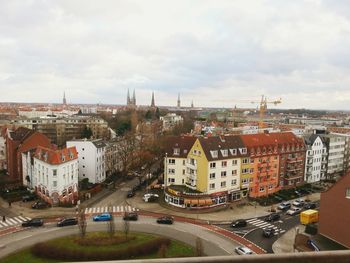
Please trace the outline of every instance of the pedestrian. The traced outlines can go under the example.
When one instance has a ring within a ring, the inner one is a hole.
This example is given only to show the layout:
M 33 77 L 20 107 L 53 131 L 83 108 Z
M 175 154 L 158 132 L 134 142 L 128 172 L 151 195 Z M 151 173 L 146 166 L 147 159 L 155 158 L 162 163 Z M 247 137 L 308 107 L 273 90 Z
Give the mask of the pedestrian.
M 6 222 L 6 218 L 5 215 L 3 215 L 2 220 L 4 222 Z
M 11 201 L 8 202 L 9 207 L 11 207 Z

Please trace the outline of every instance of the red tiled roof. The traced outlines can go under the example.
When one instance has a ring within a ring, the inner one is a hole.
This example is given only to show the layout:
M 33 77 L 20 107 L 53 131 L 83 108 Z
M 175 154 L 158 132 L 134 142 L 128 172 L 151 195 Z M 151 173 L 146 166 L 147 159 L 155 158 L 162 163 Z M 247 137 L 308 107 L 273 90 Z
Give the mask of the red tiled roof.
M 78 158 L 77 150 L 76 150 L 75 146 L 58 150 L 54 150 L 39 146 L 36 150 L 35 154 L 35 158 L 50 164 L 55 165 L 61 164 Z
M 266 133 L 254 134 L 240 135 L 240 136 L 247 148 L 253 147 L 264 146 L 276 146 L 292 144 L 302 144 L 303 146 L 304 142 L 303 139 L 298 137 L 294 134 L 291 132 L 283 132 L 279 133 Z

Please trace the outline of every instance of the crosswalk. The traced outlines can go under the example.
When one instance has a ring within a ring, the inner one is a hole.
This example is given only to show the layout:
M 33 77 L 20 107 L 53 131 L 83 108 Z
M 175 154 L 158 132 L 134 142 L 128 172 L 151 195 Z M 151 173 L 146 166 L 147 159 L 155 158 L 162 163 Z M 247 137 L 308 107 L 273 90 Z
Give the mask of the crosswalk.
M 0 228 L 2 228 L 12 226 L 19 225 L 23 223 L 23 222 L 31 219 L 32 218 L 21 216 L 18 216 L 14 217 L 8 217 L 4 218 L 6 219 L 5 221 L 1 220 L 0 223 Z M 2 217 L 1 218 L 2 220 Z
M 275 229 L 275 231 L 274 235 L 282 234 L 283 233 L 287 231 L 285 230 L 280 228 L 268 222 L 266 222 L 260 219 L 256 218 L 252 218 L 252 219 L 247 220 L 248 223 L 253 225 L 257 227 L 262 229 L 271 228 Z
M 94 207 L 86 208 L 85 210 L 85 214 L 92 214 L 105 213 L 109 212 L 110 213 L 116 213 L 121 212 L 119 213 L 128 212 L 140 211 L 137 208 L 129 206 L 109 206 L 111 207 L 105 206 L 107 207 Z

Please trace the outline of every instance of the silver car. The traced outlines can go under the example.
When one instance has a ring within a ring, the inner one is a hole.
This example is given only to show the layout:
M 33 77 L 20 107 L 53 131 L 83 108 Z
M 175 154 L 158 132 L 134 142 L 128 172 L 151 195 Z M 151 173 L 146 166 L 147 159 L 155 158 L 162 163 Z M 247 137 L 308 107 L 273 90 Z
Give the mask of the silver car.
M 254 254 L 252 250 L 246 247 L 242 246 L 238 247 L 236 247 L 235 250 L 236 253 L 240 255 L 249 255 Z

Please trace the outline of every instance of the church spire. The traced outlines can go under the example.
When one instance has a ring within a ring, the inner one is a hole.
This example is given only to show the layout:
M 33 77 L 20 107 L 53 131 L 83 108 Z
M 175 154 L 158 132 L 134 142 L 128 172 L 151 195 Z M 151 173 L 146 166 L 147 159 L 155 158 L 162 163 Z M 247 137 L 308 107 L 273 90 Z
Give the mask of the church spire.
M 181 107 L 180 94 L 179 92 L 178 94 L 177 107 L 180 108 Z
M 154 92 L 153 90 L 152 92 L 152 96 L 151 103 L 151 107 L 154 108 L 155 106 Z
M 63 105 L 64 105 L 68 104 L 66 102 L 65 92 L 64 90 L 63 99 Z
M 130 93 L 128 88 L 127 93 L 127 105 L 130 105 Z
M 133 93 L 132 102 L 133 106 L 136 106 L 136 99 L 135 90 L 134 88 Z

